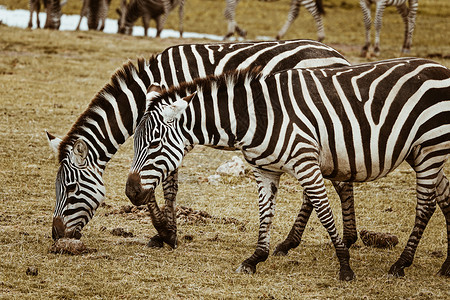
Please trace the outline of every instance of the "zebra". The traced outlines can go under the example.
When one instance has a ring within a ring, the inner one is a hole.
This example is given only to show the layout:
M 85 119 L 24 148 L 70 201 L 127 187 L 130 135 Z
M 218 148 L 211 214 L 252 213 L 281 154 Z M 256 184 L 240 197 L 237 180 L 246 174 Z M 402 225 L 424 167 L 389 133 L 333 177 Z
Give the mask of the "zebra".
M 97 30 L 104 31 L 105 23 L 110 5 L 112 0 L 83 0 L 82 9 L 81 7 L 80 18 L 76 30 L 77 32 L 80 28 L 80 25 L 82 21 L 83 17 L 86 17 L 88 21 L 88 26 L 89 30 Z
M 59 0 L 42 0 L 42 4 L 46 10 L 46 21 L 43 28 L 54 29 L 59 29 L 60 25 L 61 11 L 61 7 L 65 5 L 68 2 L 65 0 L 59 3 Z M 30 16 L 28 24 L 28 28 L 32 28 L 33 24 L 32 20 L 33 18 L 33 13 L 36 12 L 36 22 L 37 28 L 40 28 L 40 24 L 39 15 L 41 4 L 41 0 L 29 0 L 29 6 Z
M 291 3 L 286 22 L 277 34 L 276 39 L 279 40 L 283 37 L 291 25 L 298 16 L 300 7 L 302 5 L 310 12 L 314 19 L 317 27 L 318 41 L 324 41 L 325 35 L 322 17 L 325 13 L 323 5 L 321 0 L 292 0 Z M 235 15 L 236 7 L 240 0 L 226 0 L 226 6 L 224 14 L 225 17 L 228 22 L 228 29 L 227 33 L 224 37 L 224 41 L 228 39 L 236 33 L 241 37 L 245 38 L 247 33 L 244 29 L 240 28 L 235 20 Z
M 120 146 L 131 136 L 145 111 L 147 88 L 152 83 L 158 83 L 164 88 L 210 74 L 220 74 L 227 70 L 240 69 L 259 65 L 263 66 L 262 72 L 266 74 L 293 67 L 336 66 L 349 65 L 348 61 L 336 50 L 319 42 L 304 40 L 281 41 L 197 44 L 173 46 L 146 61 L 139 59 L 136 67 L 131 63 L 126 64 L 112 76 L 111 81 L 97 94 L 66 135 L 61 139 L 47 132 L 47 137 L 52 147 L 57 153 L 59 164 L 55 185 L 56 201 L 52 226 L 52 239 L 67 237 L 81 237 L 81 230 L 88 223 L 105 197 L 105 189 L 102 177 L 105 167 Z M 162 246 L 163 241 L 174 247 L 176 246 L 176 228 L 175 213 L 176 193 L 178 189 L 177 171 L 163 183 L 166 204 L 163 218 L 166 225 L 161 232 L 171 232 L 171 238 L 164 240 L 159 233 L 150 240 L 149 246 Z M 346 212 L 348 240 L 353 241 L 357 239 L 352 202 Z M 296 233 L 290 236 L 280 250 L 281 255 L 299 243 L 300 234 Z M 338 190 L 343 201 L 352 201 L 352 191 L 347 188 Z M 301 229 L 302 219 L 295 225 Z
M 149 94 L 150 103 L 134 134 L 134 155 L 128 179 L 132 188 L 147 186 L 142 203 L 154 202 L 154 189 L 171 172 L 179 167 L 185 154 L 185 148 L 200 144 L 221 147 L 239 148 L 248 163 L 253 166 L 259 194 L 259 236 L 255 252 L 238 266 L 237 272 L 254 273 L 258 263 L 266 260 L 269 254 L 270 229 L 275 210 L 275 202 L 281 174 L 286 173 L 295 177 L 303 187 L 322 224 L 327 230 L 334 245 L 340 265 L 339 278 L 348 282 L 356 276 L 351 268 L 349 251 L 338 235 L 324 185 L 324 178 L 341 181 L 366 182 L 385 176 L 405 160 L 416 172 L 417 207 L 415 224 L 407 244 L 401 256 L 391 267 L 389 273 L 398 276 L 404 276 L 404 268 L 410 266 L 422 234 L 438 203 L 445 216 L 447 227 L 448 255 L 439 273 L 450 277 L 450 193 L 449 182 L 442 169 L 450 153 L 450 70 L 436 62 L 415 58 L 403 58 L 337 68 L 292 69 L 265 76 L 251 70 L 232 72 L 198 79 L 172 88 L 165 92 L 156 90 Z
M 371 21 L 371 14 L 370 7 L 372 3 L 376 3 L 376 10 L 374 23 L 375 29 L 374 54 L 377 57 L 380 53 L 380 49 L 379 45 L 380 41 L 380 34 L 382 23 L 382 18 L 385 7 L 390 6 L 395 6 L 402 18 L 405 26 L 405 31 L 404 42 L 402 48 L 402 53 L 409 53 L 411 48 L 413 31 L 414 31 L 416 17 L 418 5 L 418 0 L 360 0 L 360 6 L 362 10 L 365 28 L 365 44 L 361 51 L 361 57 L 367 57 L 371 41 L 370 35 Z M 407 2 L 409 3 L 409 7 L 407 6 Z
M 150 18 L 156 20 L 156 37 L 159 37 L 169 14 L 175 7 L 179 5 L 179 26 L 180 38 L 183 34 L 183 28 L 184 8 L 185 0 L 131 0 L 127 4 L 126 0 L 121 0 L 120 7 L 115 11 L 119 14 L 118 25 L 118 33 L 131 35 L 132 33 L 133 25 L 139 17 L 142 17 L 144 28 L 144 36 L 147 36 Z

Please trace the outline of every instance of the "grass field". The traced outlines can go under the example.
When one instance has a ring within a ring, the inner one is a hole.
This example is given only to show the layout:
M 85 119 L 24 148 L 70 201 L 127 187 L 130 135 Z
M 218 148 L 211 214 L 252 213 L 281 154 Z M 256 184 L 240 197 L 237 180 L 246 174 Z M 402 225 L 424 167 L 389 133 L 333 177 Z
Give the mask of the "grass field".
M 25 30 L 0 26 L 0 299 L 322 299 L 450 299 L 449 279 L 435 275 L 445 258 L 447 243 L 444 218 L 440 210 L 436 210 L 419 245 L 413 265 L 407 269 L 405 279 L 386 276 L 390 266 L 397 259 L 404 247 L 413 225 L 415 208 L 415 179 L 413 171 L 404 164 L 386 178 L 371 183 L 357 184 L 355 192 L 358 231 L 364 229 L 395 234 L 401 242 L 393 249 L 381 250 L 364 246 L 360 240 L 350 250 L 352 267 L 357 277 L 353 282 L 340 282 L 337 275 L 338 262 L 328 236 L 315 215 L 311 217 L 301 245 L 286 257 L 271 257 L 259 266 L 255 275 L 234 274 L 235 268 L 253 252 L 257 238 L 258 222 L 256 185 L 251 177 L 223 177 L 216 186 L 204 180 L 221 164 L 237 154 L 198 147 L 186 157 L 180 172 L 180 189 L 177 204 L 208 212 L 214 218 L 179 222 L 179 248 L 148 249 L 144 244 L 156 233 L 147 214 L 137 211 L 124 213 L 122 207 L 130 204 L 124 193 L 125 182 L 132 157 L 132 140 L 127 141 L 110 162 L 105 173 L 107 200 L 83 231 L 82 241 L 91 250 L 88 254 L 73 256 L 48 253 L 51 245 L 51 222 L 55 199 L 54 184 L 57 166 L 46 141 L 44 129 L 62 137 L 96 93 L 109 81 L 111 74 L 127 60 L 160 52 L 170 45 L 203 41 L 183 39 L 156 39 L 104 34 L 100 32 L 64 32 L 41 30 Z M 421 0 L 411 56 L 430 57 L 450 68 L 450 52 L 449 29 L 450 5 L 447 0 Z M 325 22 L 326 42 L 342 51 L 353 64 L 364 60 L 358 56 L 364 38 L 361 13 L 357 4 L 334 0 L 325 2 L 327 11 Z M 284 20 L 289 4 L 287 0 L 272 3 L 244 0 L 238 5 L 238 21 L 248 30 L 250 39 L 260 35 L 274 36 Z M 223 19 L 224 0 L 195 1 L 187 0 L 185 31 L 225 34 L 227 24 Z M 283 175 L 272 236 L 273 246 L 285 238 L 301 205 L 301 187 L 291 178 Z M 401 20 L 394 8 L 386 9 L 382 34 L 382 59 L 399 56 L 403 35 Z M 285 38 L 315 38 L 316 34 L 312 19 L 302 7 L 300 16 Z M 341 227 L 340 205 L 335 193 L 328 184 L 330 199 L 337 223 Z M 70 0 L 62 13 L 79 13 L 81 1 Z M 10 9 L 27 7 L 26 0 L 2 2 Z M 134 234 L 128 238 L 112 235 L 111 230 L 119 227 Z M 174 13 L 166 26 L 177 30 L 177 17 Z M 37 268 L 38 275 L 26 275 L 29 267 Z M 110 18 L 117 4 L 119 0 L 113 0 Z M 450 163 L 446 164 L 446 175 L 450 175 Z M 250 18 L 244 16 L 251 10 L 255 10 Z M 161 190 L 156 195 L 162 200 Z

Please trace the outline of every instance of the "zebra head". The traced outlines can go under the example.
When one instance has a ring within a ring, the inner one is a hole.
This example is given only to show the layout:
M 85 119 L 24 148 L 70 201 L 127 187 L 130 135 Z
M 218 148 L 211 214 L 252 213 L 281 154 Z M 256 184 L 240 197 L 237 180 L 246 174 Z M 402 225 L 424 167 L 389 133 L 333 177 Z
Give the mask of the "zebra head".
M 154 199 L 154 190 L 159 184 L 163 180 L 172 172 L 178 168 L 183 158 L 186 141 L 181 130 L 181 122 L 178 121 L 195 93 L 183 98 L 178 97 L 178 101 L 169 100 L 172 104 L 163 104 L 163 99 L 158 96 L 150 103 L 144 116 L 136 129 L 134 136 L 134 157 L 126 185 L 126 195 L 134 205 L 141 205 L 146 204 L 152 199 Z
M 88 143 L 81 138 L 72 143 L 68 143 L 48 133 L 46 134 L 51 147 L 55 151 L 59 151 L 59 161 L 60 163 L 56 178 L 56 203 L 53 216 L 52 237 L 55 240 L 65 237 L 68 238 L 80 238 L 82 229 L 90 220 L 93 216 L 96 210 L 103 201 L 105 197 L 105 189 L 102 178 L 103 169 L 101 169 L 93 163 L 93 155 L 90 153 Z

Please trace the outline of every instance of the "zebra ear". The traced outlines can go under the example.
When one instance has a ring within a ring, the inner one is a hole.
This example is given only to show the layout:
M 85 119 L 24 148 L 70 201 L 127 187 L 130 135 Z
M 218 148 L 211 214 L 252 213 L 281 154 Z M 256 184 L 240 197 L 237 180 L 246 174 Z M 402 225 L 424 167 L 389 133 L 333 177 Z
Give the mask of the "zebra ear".
M 46 136 L 47 136 L 47 140 L 51 149 L 56 153 L 58 152 L 59 146 L 62 140 L 59 138 L 51 134 L 45 130 Z
M 146 107 L 147 109 L 149 105 L 153 99 L 160 95 L 163 91 L 159 84 L 155 83 L 154 83 L 147 89 L 146 102 Z
M 187 107 L 191 98 L 196 94 L 194 93 L 190 95 L 176 101 L 172 104 L 165 107 L 162 112 L 162 115 L 166 123 L 170 123 L 174 121 L 174 119 L 178 119 L 185 110 Z
M 82 139 L 78 139 L 74 144 L 73 147 L 73 151 L 72 162 L 76 165 L 80 166 L 84 164 L 86 158 L 88 153 L 88 148 L 86 142 L 85 143 Z

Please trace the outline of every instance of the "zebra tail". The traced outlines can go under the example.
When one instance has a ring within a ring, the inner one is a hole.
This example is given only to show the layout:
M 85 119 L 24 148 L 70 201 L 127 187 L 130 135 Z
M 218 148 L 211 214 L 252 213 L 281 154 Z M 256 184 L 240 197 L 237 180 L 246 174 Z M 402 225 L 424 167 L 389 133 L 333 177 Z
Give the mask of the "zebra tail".
M 320 15 L 325 15 L 325 12 L 322 0 L 316 0 L 316 3 L 317 9 Z

